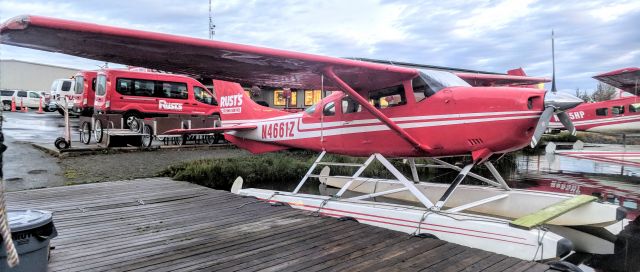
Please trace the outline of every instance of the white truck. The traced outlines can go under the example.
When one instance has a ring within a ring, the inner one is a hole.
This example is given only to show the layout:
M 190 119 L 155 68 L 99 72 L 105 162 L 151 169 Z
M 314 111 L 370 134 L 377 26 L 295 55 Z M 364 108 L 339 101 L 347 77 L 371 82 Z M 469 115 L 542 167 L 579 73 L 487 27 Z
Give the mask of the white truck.
M 48 108 L 53 109 L 58 109 L 59 114 L 63 114 L 63 110 L 58 107 L 58 105 L 64 105 L 64 98 L 67 97 L 67 109 L 71 109 L 73 107 L 74 91 L 74 80 L 70 79 L 57 79 L 52 82 L 51 88 L 51 99 Z

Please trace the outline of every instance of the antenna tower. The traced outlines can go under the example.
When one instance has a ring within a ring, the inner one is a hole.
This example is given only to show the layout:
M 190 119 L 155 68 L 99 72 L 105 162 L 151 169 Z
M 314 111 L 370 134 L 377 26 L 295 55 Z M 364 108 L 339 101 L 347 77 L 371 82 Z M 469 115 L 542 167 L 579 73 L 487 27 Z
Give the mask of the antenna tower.
M 212 7 L 211 0 L 209 0 L 209 39 L 213 39 L 213 37 L 215 34 L 215 27 L 216 27 L 213 23 L 212 14 L 212 10 L 211 5 Z

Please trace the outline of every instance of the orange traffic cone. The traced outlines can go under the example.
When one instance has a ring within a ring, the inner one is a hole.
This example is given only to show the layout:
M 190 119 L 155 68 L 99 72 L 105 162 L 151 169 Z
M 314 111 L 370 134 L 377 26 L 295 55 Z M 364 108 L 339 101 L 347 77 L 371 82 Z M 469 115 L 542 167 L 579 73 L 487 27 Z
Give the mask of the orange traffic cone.
M 12 97 L 11 106 L 11 112 L 16 112 L 16 106 L 15 97 Z
M 37 112 L 38 114 L 42 114 L 44 113 L 43 108 L 43 101 L 42 97 L 41 97 L 38 110 Z
M 26 113 L 27 111 L 28 113 L 28 107 L 23 106 L 23 99 L 21 99 L 21 111 Z

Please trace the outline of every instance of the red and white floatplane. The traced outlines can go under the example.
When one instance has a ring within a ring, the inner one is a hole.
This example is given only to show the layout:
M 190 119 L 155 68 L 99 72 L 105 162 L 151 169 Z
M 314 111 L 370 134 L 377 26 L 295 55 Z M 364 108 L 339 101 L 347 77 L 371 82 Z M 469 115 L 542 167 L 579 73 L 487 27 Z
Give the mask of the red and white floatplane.
M 598 251 L 599 238 L 576 227 L 612 225 L 624 218 L 617 206 L 599 202 L 592 197 L 511 190 L 493 167 L 490 158 L 538 142 L 553 114 L 570 130 L 574 128 L 566 111 L 582 101 L 571 96 L 529 88 L 501 87 L 473 87 L 454 73 L 440 70 L 411 68 L 180 36 L 135 30 L 36 16 L 20 16 L 7 21 L 0 28 L 2 44 L 26 47 L 112 62 L 214 79 L 214 90 L 219 103 L 223 126 L 209 129 L 205 132 L 224 132 L 226 139 L 239 147 L 258 153 L 298 148 L 316 151 L 321 153 L 293 192 L 241 188 L 242 182 L 235 182 L 233 192 L 329 216 L 351 218 L 364 223 L 413 234 L 427 236 L 528 260 L 545 260 L 565 256 L 573 250 Z M 244 82 L 257 85 L 334 91 L 303 112 L 291 113 L 260 106 L 253 102 L 240 85 L 232 82 Z M 299 190 L 309 178 L 322 176 L 314 172 L 319 165 L 335 166 L 340 164 L 322 161 L 326 153 L 368 157 L 362 164 L 341 165 L 358 168 L 350 178 L 323 177 L 327 183 L 341 180 L 341 190 L 333 196 L 302 194 Z M 460 174 L 448 185 L 423 183 L 408 179 L 385 158 L 431 158 L 441 167 L 456 169 Z M 379 182 L 361 178 L 361 174 L 373 160 L 379 161 L 395 176 L 382 191 Z M 496 178 L 488 183 L 494 187 L 464 186 L 459 185 L 474 166 L 487 166 Z M 372 197 L 401 195 L 415 199 L 420 206 L 394 204 L 371 201 Z M 471 156 L 471 163 L 461 168 L 437 161 L 439 157 Z M 522 76 L 502 75 L 499 80 L 534 85 L 539 79 Z M 344 191 L 373 188 L 356 197 L 344 197 Z M 173 134 L 193 133 L 187 129 L 178 129 Z

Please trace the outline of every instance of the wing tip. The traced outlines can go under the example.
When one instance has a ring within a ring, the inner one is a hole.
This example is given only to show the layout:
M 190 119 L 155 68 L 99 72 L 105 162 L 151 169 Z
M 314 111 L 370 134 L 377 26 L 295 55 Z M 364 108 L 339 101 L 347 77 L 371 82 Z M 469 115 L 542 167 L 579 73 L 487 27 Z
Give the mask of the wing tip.
M 22 30 L 27 28 L 30 22 L 31 15 L 18 15 L 7 20 L 0 25 L 0 33 L 4 32 L 7 30 Z

